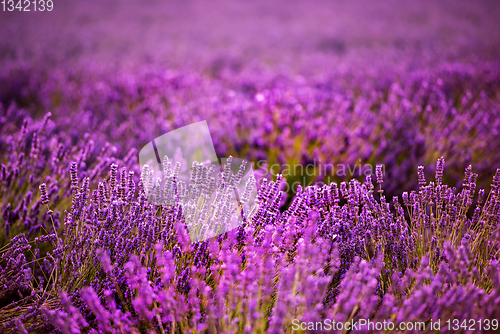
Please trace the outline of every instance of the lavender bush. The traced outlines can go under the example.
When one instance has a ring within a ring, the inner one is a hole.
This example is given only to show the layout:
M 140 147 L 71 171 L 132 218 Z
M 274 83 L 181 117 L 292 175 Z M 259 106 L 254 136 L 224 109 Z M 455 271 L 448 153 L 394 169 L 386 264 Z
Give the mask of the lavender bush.
M 35 69 L 7 69 L 0 77 L 0 86 L 10 86 L 21 80 L 15 93 L 5 89 L 0 95 L 9 124 L 21 125 L 23 112 L 43 115 L 48 109 L 53 113 L 54 129 L 63 145 L 75 145 L 81 136 L 89 136 L 98 151 L 108 145 L 116 147 L 115 157 L 124 157 L 132 149 L 139 149 L 152 139 L 172 130 L 204 119 L 208 120 L 216 152 L 220 156 L 241 157 L 256 163 L 255 169 L 261 169 L 269 179 L 284 171 L 284 167 L 271 169 L 272 164 L 315 165 L 310 175 L 290 173 L 286 174 L 288 184 L 299 182 L 303 187 L 318 181 L 339 183 L 353 178 L 363 181 L 364 176 L 356 166 L 383 164 L 390 181 L 386 183 L 386 194 L 393 196 L 416 187 L 417 183 L 413 176 L 416 165 L 425 165 L 433 172 L 438 158 L 444 155 L 448 160 L 446 180 L 452 186 L 459 186 L 463 169 L 471 163 L 478 170 L 480 187 L 487 187 L 488 179 L 500 158 L 497 148 L 500 113 L 498 90 L 500 75 L 498 64 L 479 64 L 472 68 L 448 65 L 441 68 L 406 74 L 402 71 L 378 70 L 373 76 L 364 72 L 307 80 L 271 73 L 260 75 L 256 73 L 231 75 L 221 80 L 178 71 L 156 72 L 148 71 L 142 74 L 113 77 L 97 71 L 89 73 L 68 69 L 69 74 L 57 76 Z M 353 172 L 324 168 L 329 165 L 341 164 L 356 168 Z
M 86 137 L 70 150 L 62 144 L 45 147 L 55 127 L 48 114 L 39 121 L 22 121 L 20 133 L 3 137 L 7 164 L 2 165 L 2 207 L 3 223 L 1 321 L 4 332 L 16 328 L 31 332 L 59 331 L 65 333 L 96 332 L 290 332 L 293 318 L 312 323 L 326 318 L 341 321 L 360 319 L 428 322 L 432 319 L 499 318 L 498 309 L 492 306 L 500 295 L 498 268 L 498 224 L 500 204 L 500 169 L 494 176 L 489 192 L 476 188 L 477 174 L 468 166 L 460 189 L 443 184 L 445 159 L 438 158 L 434 180 L 427 182 L 423 166 L 418 167 L 418 189 L 387 201 L 382 185 L 389 182 L 378 167 L 375 181 L 369 175 L 363 183 L 355 179 L 337 184 L 299 188 L 289 207 L 280 212 L 282 177 L 262 181 L 256 202 L 242 226 L 209 240 L 192 243 L 186 228 L 186 219 L 179 202 L 161 206 L 148 203 L 143 180 L 131 168 L 132 153 L 120 160 L 113 157 L 113 150 L 93 150 L 93 141 Z M 223 182 L 220 191 L 235 185 Z M 237 178 L 222 175 L 236 183 Z

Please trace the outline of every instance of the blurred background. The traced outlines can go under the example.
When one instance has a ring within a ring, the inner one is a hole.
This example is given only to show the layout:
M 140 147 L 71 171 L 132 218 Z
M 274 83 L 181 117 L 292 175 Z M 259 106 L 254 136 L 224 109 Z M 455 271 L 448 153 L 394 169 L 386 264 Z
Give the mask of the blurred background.
M 441 155 L 446 158 L 445 180 L 459 186 L 465 167 L 471 163 L 478 174 L 478 184 L 486 188 L 499 163 L 499 107 L 500 5 L 499 1 L 371 1 L 321 0 L 253 1 L 245 0 L 97 1 L 55 0 L 52 12 L 0 12 L 0 103 L 6 129 L 14 133 L 19 130 L 24 118 L 41 119 L 49 110 L 52 114 L 53 130 L 68 147 L 78 145 L 81 138 L 93 139 L 95 154 L 107 145 L 114 146 L 116 158 L 124 157 L 130 150 L 142 147 L 152 139 L 178 127 L 204 119 L 208 121 L 218 156 L 230 155 L 281 164 L 306 164 L 316 160 L 334 164 L 385 164 L 387 176 L 384 186 L 389 195 L 416 188 L 416 166 L 425 164 L 427 178 L 433 178 L 434 163 Z M 306 182 L 322 180 L 326 177 L 318 172 Z M 334 175 L 333 181 L 348 181 L 351 176 Z M 293 175 L 286 180 L 291 183 L 301 179 L 301 175 Z M 46 150 L 56 144 L 47 141 Z
M 187 0 L 116 1 L 112 0 L 99 1 L 55 0 L 52 12 L 0 12 L 0 47 L 2 60 L 41 58 L 48 62 L 90 60 L 123 65 L 140 65 L 151 63 L 194 66 L 214 62 L 213 66 L 222 66 L 220 58 L 230 62 L 234 68 L 254 62 L 275 66 L 290 62 L 299 67 L 303 58 L 316 57 L 339 64 L 374 63 L 391 60 L 397 65 L 401 63 L 415 65 L 420 63 L 473 58 L 497 59 L 500 45 L 500 4 L 496 1 L 408 1 L 324 0 L 306 1 L 300 0 L 276 1 L 217 0 L 213 1 Z M 437 49 L 441 50 L 439 59 L 433 58 Z

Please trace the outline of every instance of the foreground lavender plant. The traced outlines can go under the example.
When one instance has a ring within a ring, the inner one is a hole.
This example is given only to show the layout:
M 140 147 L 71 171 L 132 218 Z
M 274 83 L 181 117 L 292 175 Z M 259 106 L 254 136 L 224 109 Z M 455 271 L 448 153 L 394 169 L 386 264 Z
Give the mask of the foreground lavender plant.
M 230 156 L 227 160 L 221 171 L 217 173 L 218 165 L 203 165 L 195 161 L 192 167 L 189 180 L 182 180 L 179 176 L 181 163 L 177 162 L 174 167 L 169 159 L 165 155 L 162 177 L 154 179 L 154 171 L 146 164 L 141 175 L 141 179 L 148 202 L 154 204 L 167 207 L 180 207 L 182 211 L 182 218 L 190 234 L 190 238 L 192 242 L 201 241 L 216 236 L 240 225 L 243 220 L 251 219 L 258 205 L 254 206 L 256 180 L 251 170 L 247 170 L 247 174 L 244 179 L 247 161 L 242 160 L 235 175 L 231 170 L 234 159 Z
M 90 331 L 139 333 L 144 332 L 275 333 L 292 332 L 292 319 L 315 323 L 326 318 L 344 322 L 361 319 L 428 322 L 432 319 L 477 318 L 499 318 L 499 309 L 491 306 L 500 295 L 498 227 L 500 208 L 500 170 L 495 174 L 488 197 L 482 188 L 476 194 L 475 175 L 468 166 L 461 190 L 441 184 L 444 161 L 441 157 L 435 181 L 424 181 L 422 168 L 418 168 L 420 189 L 403 194 L 403 204 L 395 197 L 391 206 L 381 190 L 375 192 L 370 175 L 363 184 L 353 178 L 348 184 L 316 186 L 301 188 L 286 211 L 279 210 L 282 193 L 278 187 L 283 178 L 279 175 L 276 181 L 264 180 L 244 225 L 209 240 L 192 243 L 186 228 L 190 215 L 179 202 L 184 195 L 166 205 L 160 206 L 148 203 L 145 187 L 151 186 L 148 172 L 142 175 L 136 190 L 133 174 L 121 169 L 121 180 L 117 180 L 118 165 L 111 165 L 110 179 L 99 183 L 96 189 L 91 191 L 87 177 L 81 182 L 74 163 L 70 166 L 71 208 L 65 214 L 64 227 L 60 229 L 61 239 L 49 231 L 51 224 L 41 225 L 31 261 L 25 260 L 33 245 L 22 235 L 16 236 L 1 250 L 2 280 L 6 293 L 17 291 L 21 295 L 0 310 L 0 321 L 5 330 L 21 326 L 32 332 L 58 330 L 64 333 L 77 333 Z M 43 183 L 39 202 L 47 203 L 49 195 Z M 45 223 L 53 216 L 39 209 Z M 377 183 L 382 184 L 381 176 L 377 175 Z M 51 243 L 48 249 L 39 246 Z

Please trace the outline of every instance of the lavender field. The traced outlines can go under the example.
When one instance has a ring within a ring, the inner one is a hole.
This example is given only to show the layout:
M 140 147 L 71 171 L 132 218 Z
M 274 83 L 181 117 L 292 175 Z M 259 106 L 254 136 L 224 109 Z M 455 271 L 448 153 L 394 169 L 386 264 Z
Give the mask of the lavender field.
M 54 1 L 53 11 L 0 11 L 0 333 L 500 333 L 500 3 L 492 1 L 301 1 L 132 1 Z M 199 162 L 192 165 L 189 185 L 179 181 L 179 168 L 170 157 L 161 157 L 165 187 L 139 161 L 139 151 L 152 140 L 179 128 L 206 120 L 216 154 L 223 161 L 220 173 Z M 237 162 L 243 158 L 255 174 L 245 178 Z M 193 239 L 193 232 L 212 228 L 218 231 L 205 238 Z M 231 197 L 234 189 L 244 189 L 235 203 Z

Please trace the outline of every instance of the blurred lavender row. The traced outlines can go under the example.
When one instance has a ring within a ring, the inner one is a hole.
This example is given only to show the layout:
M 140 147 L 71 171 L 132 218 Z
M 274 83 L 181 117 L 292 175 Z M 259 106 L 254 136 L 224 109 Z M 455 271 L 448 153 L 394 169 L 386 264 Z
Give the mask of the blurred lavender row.
M 87 72 L 70 68 L 58 69 L 31 67 L 13 67 L 0 70 L 0 96 L 3 112 L 2 127 L 15 132 L 26 117 L 40 119 L 47 110 L 52 112 L 51 130 L 60 137 L 41 144 L 48 149 L 59 141 L 67 147 L 87 138 L 94 142 L 92 155 L 110 144 L 116 152 L 114 156 L 123 157 L 132 149 L 139 149 L 154 138 L 180 127 L 207 119 L 218 157 L 226 157 L 231 154 L 249 160 L 265 172 L 271 172 L 260 161 L 281 165 L 273 173 L 283 172 L 283 164 L 385 165 L 385 171 L 392 181 L 386 188 L 392 196 L 417 185 L 412 176 L 418 163 L 428 165 L 432 173 L 436 159 L 443 155 L 449 160 L 447 181 L 459 185 L 462 170 L 472 163 L 479 173 L 478 183 L 485 187 L 499 160 L 499 144 L 500 110 L 498 89 L 500 77 L 499 64 L 479 63 L 474 65 L 451 64 L 435 69 L 408 73 L 394 70 L 380 71 L 373 75 L 354 70 L 347 73 L 326 74 L 323 78 L 306 78 L 298 76 L 274 74 L 270 71 L 229 74 L 217 79 L 179 70 L 146 71 L 138 74 L 110 73 L 98 70 Z M 317 167 L 316 173 L 306 181 L 348 181 L 350 177 L 360 177 L 359 173 L 338 173 Z M 293 175 L 286 180 L 291 183 L 305 175 Z

